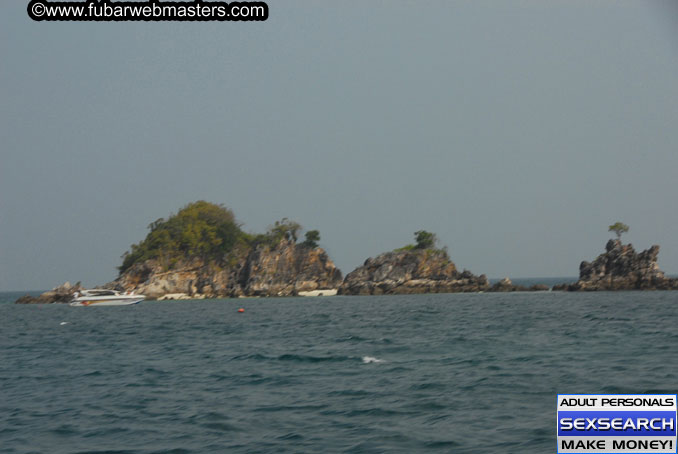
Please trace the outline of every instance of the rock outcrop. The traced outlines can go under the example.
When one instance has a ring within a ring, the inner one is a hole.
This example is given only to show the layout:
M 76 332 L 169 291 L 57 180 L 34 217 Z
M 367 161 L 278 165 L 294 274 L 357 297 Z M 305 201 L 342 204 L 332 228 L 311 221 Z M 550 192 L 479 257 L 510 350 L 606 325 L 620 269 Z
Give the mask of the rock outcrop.
M 534 284 L 528 287 L 526 286 L 513 284 L 513 283 L 507 276 L 491 286 L 488 290 L 488 292 L 506 292 L 545 291 L 549 291 L 550 287 L 546 285 L 542 284 Z
M 408 250 L 388 252 L 366 260 L 364 264 L 347 275 L 339 290 L 339 294 L 346 295 L 369 295 L 394 294 L 472 292 L 483 291 L 489 289 L 489 283 L 486 275 L 476 276 L 468 271 L 458 272 L 453 262 L 451 262 L 447 253 L 442 250 L 432 250 L 414 249 Z
M 507 276 L 491 286 L 488 290 L 490 292 L 505 292 L 524 291 L 528 289 L 524 286 L 514 285 L 512 282 Z
M 606 246 L 606 252 L 600 255 L 592 262 L 583 261 L 580 265 L 579 281 L 565 287 L 570 291 L 624 290 L 655 290 L 678 289 L 678 279 L 667 278 L 659 268 L 657 261 L 660 246 L 654 245 L 650 248 L 637 254 L 631 244 L 623 245 L 621 241 L 610 239 Z M 553 289 L 563 289 L 565 286 L 557 286 Z
M 563 283 L 554 285 L 553 284 L 552 291 L 567 291 L 572 284 L 568 283 Z
M 282 239 L 274 246 L 263 244 L 233 252 L 225 265 L 193 257 L 177 262 L 169 270 L 157 260 L 148 260 L 132 265 L 114 281 L 102 287 L 143 294 L 150 299 L 165 298 L 169 299 L 261 296 L 295 296 L 301 294 L 332 294 L 337 288 L 340 295 L 363 295 L 473 292 L 483 291 L 502 292 L 548 290 L 548 285 L 534 285 L 528 288 L 513 284 L 510 279 L 505 278 L 491 286 L 485 275 L 477 276 L 466 270 L 459 272 L 445 250 L 425 249 L 407 249 L 390 252 L 366 260 L 364 264 L 348 274 L 342 283 L 342 275 L 323 249 L 300 244 L 290 239 Z M 555 285 L 552 290 L 586 291 L 607 290 L 643 290 L 678 289 L 678 279 L 667 278 L 656 263 L 660 247 L 656 245 L 637 254 L 631 244 L 624 245 L 618 240 L 609 240 L 605 251 L 593 261 L 581 263 L 579 280 L 572 284 Z M 73 285 L 67 282 L 37 297 L 26 295 L 16 300 L 18 304 L 70 303 L 75 292 L 82 290 L 80 283 Z
M 288 241 L 283 241 L 273 250 L 267 247 L 257 247 L 248 256 L 243 266 L 238 272 L 238 282 L 245 296 L 283 296 L 296 295 L 302 291 L 312 291 L 320 289 L 335 289 L 342 284 L 342 273 L 334 264 L 323 249 L 300 246 Z
M 63 284 L 52 289 L 38 296 L 25 295 L 19 298 L 16 302 L 18 304 L 40 304 L 63 303 L 68 303 L 73 299 L 73 295 L 76 291 L 80 291 L 82 288 L 79 282 L 72 286 L 68 281 Z
M 336 289 L 342 283 L 342 273 L 334 264 L 323 249 L 306 247 L 287 240 L 283 240 L 274 247 L 261 245 L 235 256 L 230 265 L 220 266 L 197 259 L 177 263 L 168 271 L 155 259 L 135 264 L 114 281 L 106 285 L 106 287 L 143 294 L 150 298 L 159 298 L 167 294 L 186 295 L 193 297 L 286 296 L 292 296 L 302 292 L 323 289 Z

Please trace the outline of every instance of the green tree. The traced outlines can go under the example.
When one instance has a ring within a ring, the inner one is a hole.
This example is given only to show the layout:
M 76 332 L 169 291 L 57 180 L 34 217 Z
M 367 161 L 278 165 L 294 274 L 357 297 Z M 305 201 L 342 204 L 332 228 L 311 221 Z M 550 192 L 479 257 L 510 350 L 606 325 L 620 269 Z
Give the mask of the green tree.
M 269 234 L 274 243 L 278 243 L 283 239 L 297 243 L 296 242 L 298 238 L 298 233 L 301 229 L 301 225 L 299 223 L 292 221 L 285 217 L 281 221 L 276 221 L 274 225 L 269 228 Z
M 416 242 L 416 249 L 434 249 L 437 242 L 437 238 L 436 234 L 423 230 L 421 230 L 414 233 Z
M 184 206 L 177 214 L 171 216 L 166 220 L 160 218 L 149 225 L 150 231 L 144 240 L 137 244 L 132 245 L 130 250 L 122 256 L 123 261 L 119 269 L 121 273 L 136 263 L 151 259 L 158 259 L 165 267 L 170 267 L 180 259 L 186 257 L 199 257 L 205 260 L 221 260 L 240 242 L 247 242 L 247 237 L 241 230 L 232 211 L 221 205 L 217 205 L 203 201 L 198 201 Z
M 318 230 L 310 230 L 305 233 L 305 240 L 302 244 L 307 247 L 314 248 L 318 247 L 318 241 L 320 241 L 320 234 Z
M 613 232 L 617 235 L 618 240 L 622 241 L 621 240 L 621 235 L 629 231 L 629 226 L 621 222 L 616 222 L 608 227 L 608 231 Z

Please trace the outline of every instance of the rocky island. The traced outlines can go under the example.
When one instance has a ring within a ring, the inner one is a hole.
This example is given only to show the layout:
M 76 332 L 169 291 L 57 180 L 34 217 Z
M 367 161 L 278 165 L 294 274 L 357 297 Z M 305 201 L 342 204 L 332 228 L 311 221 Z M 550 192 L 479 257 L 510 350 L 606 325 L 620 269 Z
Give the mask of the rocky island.
M 159 219 L 148 226 L 150 231 L 144 240 L 134 245 L 124 255 L 118 278 L 101 287 L 144 294 L 148 299 L 170 299 L 256 296 L 293 296 L 305 292 L 334 293 L 342 282 L 342 274 L 318 243 L 320 236 L 317 230 L 306 231 L 306 240 L 299 242 L 298 237 L 301 227 L 298 223 L 285 219 L 278 221 L 264 234 L 251 234 L 243 231 L 230 210 L 222 206 L 200 201 L 188 205 L 166 220 Z M 37 297 L 23 296 L 17 303 L 68 302 L 76 288 L 66 289 L 60 287 Z
M 294 296 L 304 292 L 325 290 L 329 293 L 342 283 L 342 272 L 336 267 L 322 248 L 311 249 L 282 238 L 276 245 L 258 245 L 254 247 L 229 266 L 221 266 L 213 262 L 195 258 L 179 261 L 170 269 L 165 268 L 160 261 L 153 259 L 138 263 L 129 268 L 116 280 L 103 287 L 144 294 L 150 299 L 194 299 L 224 297 L 257 296 Z
M 615 290 L 663 290 L 678 289 L 678 279 L 667 278 L 660 269 L 657 262 L 659 246 L 655 245 L 644 251 L 637 253 L 631 244 L 622 244 L 621 239 L 610 239 L 606 245 L 606 251 L 597 257 L 593 262 L 584 261 L 580 263 L 579 280 L 572 284 L 563 284 L 554 286 L 553 290 L 584 291 Z
M 167 220 L 161 219 L 149 225 L 150 232 L 144 241 L 136 245 L 123 258 L 120 276 L 104 287 L 141 293 L 150 298 L 174 295 L 196 298 L 255 296 L 293 296 L 305 291 L 336 289 L 342 283 L 342 274 L 322 248 L 318 247 L 319 233 L 314 230 L 307 232 L 305 241 L 299 243 L 297 237 L 301 227 L 298 223 L 285 219 L 278 221 L 264 234 L 250 234 L 242 231 L 232 212 L 221 206 L 200 201 L 189 205 Z
M 38 304 L 61 303 L 69 303 L 73 298 L 73 294 L 82 290 L 82 287 L 79 282 L 74 285 L 70 284 L 70 282 L 66 282 L 38 296 L 25 295 L 16 300 L 15 304 Z
M 118 278 L 101 287 L 144 295 L 149 299 L 199 299 L 203 298 L 344 295 L 377 295 L 431 293 L 543 291 L 551 290 L 548 286 L 539 284 L 528 287 L 513 284 L 507 277 L 491 285 L 485 274 L 475 275 L 467 270 L 459 271 L 449 256 L 446 248 L 438 248 L 436 234 L 422 230 L 415 232 L 416 243 L 370 258 L 342 279 L 342 274 L 318 243 L 321 234 L 316 230 L 306 231 L 304 241 L 297 241 L 302 226 L 285 218 L 277 222 L 261 235 L 244 232 L 231 211 L 220 205 L 199 201 L 188 205 L 167 219 L 159 219 L 148 226 L 150 231 L 144 240 L 134 245 L 123 255 Z M 551 289 L 569 291 L 678 289 L 678 279 L 667 278 L 656 263 L 660 247 L 656 245 L 637 254 L 632 245 L 621 243 L 621 234 L 629 230 L 627 225 L 618 222 L 608 228 L 619 237 L 608 241 L 605 252 L 591 262 L 581 261 L 579 279 L 576 283 L 556 285 Z M 82 286 L 66 283 L 36 297 L 27 295 L 18 299 L 16 303 L 67 303 Z
M 341 295 L 369 295 L 392 294 L 475 292 L 489 289 L 489 281 L 485 275 L 477 276 L 466 270 L 459 272 L 445 249 L 435 249 L 436 235 L 425 231 L 419 231 L 415 233 L 417 245 L 409 245 L 391 252 L 384 253 L 374 258 L 368 258 L 363 265 L 348 274 L 338 291 Z

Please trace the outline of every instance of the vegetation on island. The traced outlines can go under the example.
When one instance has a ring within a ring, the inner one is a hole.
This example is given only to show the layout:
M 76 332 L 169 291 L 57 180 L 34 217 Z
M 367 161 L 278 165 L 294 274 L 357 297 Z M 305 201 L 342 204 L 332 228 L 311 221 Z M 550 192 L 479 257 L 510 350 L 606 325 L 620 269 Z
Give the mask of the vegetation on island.
M 305 241 L 301 244 L 303 245 L 310 248 L 314 248 L 318 247 L 318 241 L 320 241 L 320 234 L 318 230 L 310 230 L 305 233 Z
M 409 244 L 400 248 L 395 249 L 395 252 L 409 251 L 424 250 L 430 252 L 443 252 L 447 254 L 447 247 L 437 248 L 438 239 L 436 234 L 424 230 L 420 230 L 414 233 L 415 239 L 415 244 Z
M 433 233 L 424 230 L 420 230 L 415 232 L 416 248 L 419 249 L 435 249 L 437 241 L 437 234 Z
M 144 240 L 132 246 L 122 257 L 122 264 L 118 268 L 121 274 L 137 263 L 155 258 L 169 270 L 180 260 L 187 258 L 199 258 L 207 262 L 212 262 L 223 265 L 231 262 L 232 255 L 239 250 L 248 250 L 260 245 L 274 247 L 283 240 L 296 243 L 303 226 L 286 218 L 276 222 L 263 234 L 254 234 L 243 231 L 233 212 L 224 206 L 202 201 L 198 201 L 189 204 L 167 219 L 161 218 L 148 225 L 149 232 Z M 300 244 L 310 247 L 316 247 L 320 237 L 318 230 L 311 230 L 306 233 L 306 240 Z
M 615 223 L 611 225 L 608 227 L 608 231 L 613 232 L 617 235 L 618 240 L 622 241 L 621 240 L 621 236 L 622 234 L 627 232 L 630 230 L 629 226 L 621 222 L 615 222 Z

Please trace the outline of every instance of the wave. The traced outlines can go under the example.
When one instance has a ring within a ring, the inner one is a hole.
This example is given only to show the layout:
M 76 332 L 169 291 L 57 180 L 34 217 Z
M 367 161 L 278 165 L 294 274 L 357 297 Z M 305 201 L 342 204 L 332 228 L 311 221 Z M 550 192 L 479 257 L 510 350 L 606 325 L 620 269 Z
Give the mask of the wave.
M 382 363 L 384 360 L 371 356 L 365 356 L 359 357 L 339 355 L 321 356 L 307 355 L 291 353 L 286 353 L 276 357 L 257 354 L 236 355 L 229 360 L 266 360 L 285 361 L 305 363 L 334 362 L 356 361 L 360 361 L 366 364 L 373 363 Z
M 308 363 L 327 362 L 336 362 L 347 361 L 355 359 L 347 356 L 312 356 L 308 355 L 288 354 L 284 354 L 277 357 L 277 360 L 282 361 L 304 362 Z
M 363 363 L 367 364 L 374 363 L 380 363 L 384 362 L 384 360 L 369 356 L 364 356 L 361 358 Z

